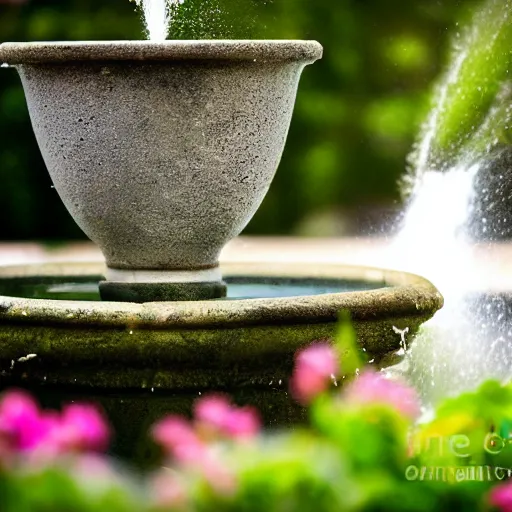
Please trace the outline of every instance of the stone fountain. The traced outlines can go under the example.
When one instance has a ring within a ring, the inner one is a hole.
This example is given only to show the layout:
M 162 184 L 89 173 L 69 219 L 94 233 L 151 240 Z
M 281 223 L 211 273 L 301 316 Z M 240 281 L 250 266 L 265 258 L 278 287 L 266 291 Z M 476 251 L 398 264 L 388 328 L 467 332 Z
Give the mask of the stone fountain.
M 261 203 L 271 183 L 283 151 L 302 69 L 322 56 L 322 47 L 315 41 L 169 41 L 159 42 L 6 43 L 0 46 L 0 61 L 16 68 L 21 76 L 36 138 L 57 191 L 79 226 L 102 250 L 107 264 L 53 264 L 0 268 L 0 357 L 2 386 L 23 384 L 52 405 L 63 400 L 87 397 L 102 402 L 119 432 L 117 452 L 144 459 L 146 448 L 134 455 L 147 426 L 166 411 L 186 412 L 197 395 L 212 389 L 230 391 L 238 401 L 258 404 L 268 424 L 284 424 L 299 420 L 303 411 L 289 399 L 286 384 L 296 350 L 316 340 L 332 338 L 340 310 L 349 311 L 368 359 L 380 367 L 393 363 L 402 344 L 396 330 L 408 328 L 411 335 L 442 306 L 442 297 L 429 282 L 412 274 L 338 265 L 265 265 L 233 264 L 219 268 L 218 257 L 223 246 L 242 231 Z

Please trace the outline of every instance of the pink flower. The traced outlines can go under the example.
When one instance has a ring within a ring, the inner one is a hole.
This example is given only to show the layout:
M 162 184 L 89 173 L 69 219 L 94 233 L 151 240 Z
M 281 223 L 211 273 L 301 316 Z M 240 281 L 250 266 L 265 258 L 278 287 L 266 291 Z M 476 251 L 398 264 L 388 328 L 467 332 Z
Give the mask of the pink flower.
M 314 398 L 328 389 L 332 381 L 332 378 L 338 374 L 339 370 L 338 358 L 334 348 L 327 344 L 322 343 L 312 345 L 298 353 L 291 381 L 291 390 L 296 399 L 305 404 L 309 403 Z
M 376 372 L 367 370 L 354 380 L 346 389 L 344 395 L 347 402 L 354 404 L 367 404 L 378 403 L 388 405 L 400 412 L 404 416 L 411 419 L 417 418 L 420 413 L 420 407 L 418 398 L 415 390 L 397 381 L 388 379 Z
M 160 445 L 180 463 L 199 472 L 218 493 L 226 494 L 234 492 L 235 486 L 235 478 L 216 458 L 214 452 L 210 451 L 208 445 L 201 439 L 187 420 L 178 416 L 169 416 L 156 424 L 153 428 L 153 437 Z M 181 499 L 181 491 L 179 487 L 169 490 L 169 496 L 159 487 L 160 499 Z M 165 484 L 165 476 L 162 480 L 157 482 L 160 487 Z M 172 481 L 168 483 L 173 486 Z
M 49 441 L 55 445 L 59 449 L 64 452 L 75 451 L 104 451 L 108 446 L 110 435 L 110 431 L 102 415 L 96 407 L 88 404 L 70 404 L 64 407 L 60 420 L 56 426 L 52 429 Z
M 154 440 L 158 443 L 170 454 L 174 456 L 179 462 L 183 463 L 200 462 L 205 456 L 207 448 L 193 429 L 190 423 L 183 418 L 176 416 L 170 416 L 165 418 L 153 426 L 152 432 Z
M 107 446 L 109 437 L 109 430 L 102 416 L 96 408 L 90 405 L 82 405 L 74 404 L 65 406 L 61 415 L 56 411 L 42 411 L 38 405 L 27 393 L 20 391 L 11 391 L 4 395 L 0 403 L 0 443 L 3 447 L 2 452 L 6 451 L 5 446 L 13 454 L 30 452 L 33 456 L 31 460 L 50 460 L 59 455 L 72 451 L 104 450 Z
M 6 440 L 13 450 L 18 451 L 28 451 L 37 448 L 45 438 L 52 427 L 52 423 L 44 419 L 36 402 L 26 393 L 22 391 L 12 391 L 5 394 L 0 403 L 0 437 Z
M 232 407 L 230 401 L 225 397 L 221 395 L 210 395 L 196 401 L 194 408 L 194 416 L 196 420 L 209 426 L 219 430 L 223 430 L 227 418 L 231 412 Z
M 221 395 L 211 395 L 198 400 L 195 405 L 195 418 L 199 425 L 213 430 L 222 435 L 238 439 L 254 437 L 261 430 L 261 422 L 257 410 L 248 406 L 238 408 L 232 404 L 229 399 Z
M 489 501 L 491 505 L 497 508 L 502 512 L 512 512 L 512 483 L 504 483 L 506 484 L 499 485 L 492 489 L 489 497 Z
M 225 422 L 224 428 L 227 435 L 238 439 L 255 437 L 261 429 L 261 423 L 257 409 L 247 406 L 245 407 L 232 409 Z

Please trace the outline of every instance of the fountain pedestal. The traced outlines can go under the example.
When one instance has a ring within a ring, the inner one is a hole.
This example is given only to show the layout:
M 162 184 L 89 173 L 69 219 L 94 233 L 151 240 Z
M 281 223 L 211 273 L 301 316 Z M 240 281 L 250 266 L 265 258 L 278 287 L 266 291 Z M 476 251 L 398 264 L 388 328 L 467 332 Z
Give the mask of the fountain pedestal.
M 206 300 L 226 297 L 227 287 L 222 278 L 220 267 L 197 271 L 139 271 L 108 269 L 105 274 L 106 279 L 99 282 L 99 291 L 102 299 L 108 301 L 118 301 L 142 303 L 147 302 L 188 301 Z

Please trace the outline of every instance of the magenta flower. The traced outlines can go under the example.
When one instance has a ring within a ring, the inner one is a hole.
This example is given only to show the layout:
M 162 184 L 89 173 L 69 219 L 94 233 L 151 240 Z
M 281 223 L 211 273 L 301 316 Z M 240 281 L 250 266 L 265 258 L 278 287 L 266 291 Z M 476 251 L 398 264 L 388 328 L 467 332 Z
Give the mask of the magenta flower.
M 248 438 L 256 436 L 261 431 L 261 421 L 258 413 L 256 409 L 252 407 L 246 406 L 247 407 L 233 408 L 226 419 L 224 427 L 227 435 L 237 439 Z
M 206 456 L 207 447 L 198 436 L 188 421 L 181 417 L 177 416 L 169 416 L 154 425 L 152 431 L 153 439 L 163 447 L 166 452 L 174 456 L 180 463 L 191 463 L 195 462 L 200 463 L 202 459 Z
M 492 489 L 489 496 L 489 503 L 494 507 L 498 508 L 502 512 L 512 512 L 512 483 L 506 483 L 505 484 L 499 485 Z
M 169 416 L 153 426 L 153 438 L 171 455 L 181 464 L 197 471 L 203 476 L 216 491 L 225 494 L 233 492 L 235 487 L 235 478 L 224 466 L 217 461 L 214 453 L 210 450 L 208 445 L 201 439 L 187 420 L 178 416 Z M 169 489 L 170 493 L 169 499 L 180 498 L 180 488 Z M 164 484 L 166 478 L 162 476 L 163 480 L 158 482 L 159 486 Z M 166 498 L 165 492 L 160 498 Z M 171 480 L 168 485 L 172 485 Z
M 194 416 L 196 420 L 202 424 L 206 424 L 208 427 L 212 427 L 219 431 L 223 431 L 227 418 L 231 412 L 232 406 L 228 398 L 221 395 L 210 395 L 196 401 L 194 408 Z
M 229 399 L 221 395 L 211 395 L 198 400 L 195 405 L 195 418 L 199 425 L 213 430 L 217 433 L 229 437 L 240 439 L 253 437 L 258 434 L 261 428 L 261 422 L 257 410 L 249 406 L 243 407 L 237 407 L 232 404 Z
M 42 411 L 38 405 L 27 393 L 20 391 L 12 391 L 5 394 L 0 402 L 0 443 L 4 456 L 30 452 L 33 460 L 48 461 L 57 456 L 73 451 L 103 450 L 107 447 L 109 436 L 109 429 L 102 416 L 96 408 L 90 405 L 84 405 L 74 404 L 66 406 L 61 414 L 56 411 Z
M 377 403 L 387 405 L 397 410 L 404 416 L 411 419 L 417 418 L 420 413 L 420 407 L 418 398 L 415 390 L 395 380 L 391 380 L 374 371 L 368 370 L 363 373 L 347 386 L 344 395 L 346 401 L 353 404 L 368 404 Z
M 339 372 L 339 367 L 338 358 L 334 348 L 326 343 L 318 343 L 312 345 L 298 353 L 291 381 L 291 390 L 296 399 L 302 403 L 306 404 L 312 401 L 315 397 L 324 392 L 330 387 L 332 380 Z
M 70 404 L 64 407 L 59 423 L 51 430 L 50 441 L 63 452 L 76 451 L 103 451 L 108 447 L 110 435 L 110 431 L 102 415 L 96 407 L 88 404 Z
M 20 391 L 11 391 L 4 395 L 0 403 L 0 437 L 15 451 L 28 451 L 37 448 L 47 436 L 49 431 L 52 427 L 53 423 L 44 419 L 36 402 L 27 393 Z

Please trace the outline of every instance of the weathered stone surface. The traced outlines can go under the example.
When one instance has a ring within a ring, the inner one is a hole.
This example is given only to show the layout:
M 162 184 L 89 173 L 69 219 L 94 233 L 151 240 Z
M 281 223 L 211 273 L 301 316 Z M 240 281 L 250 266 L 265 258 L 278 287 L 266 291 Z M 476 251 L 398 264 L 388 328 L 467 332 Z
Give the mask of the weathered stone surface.
M 442 297 L 428 281 L 410 274 L 339 265 L 277 265 L 231 264 L 222 268 L 225 276 L 250 275 L 270 276 L 293 275 L 300 277 L 364 280 L 387 286 L 376 290 L 284 298 L 152 303 L 145 304 L 47 300 L 0 296 L 0 364 L 5 371 L 4 377 L 22 378 L 29 382 L 45 382 L 49 384 L 124 389 L 180 389 L 261 385 L 275 378 L 285 380 L 290 372 L 295 351 L 313 341 L 333 337 L 340 310 L 349 311 L 361 343 L 370 358 L 378 362 L 400 348 L 400 336 L 394 332 L 393 326 L 402 329 L 409 327 L 411 335 L 442 306 Z M 0 278 L 61 275 L 99 276 L 104 269 L 101 264 L 52 264 L 18 267 L 0 268 Z M 35 353 L 39 357 L 8 372 L 10 362 L 29 353 Z
M 0 45 L 0 60 L 11 65 L 81 61 L 103 61 L 107 60 L 138 61 L 199 60 L 219 60 L 248 61 L 258 59 L 277 62 L 290 61 L 314 62 L 322 56 L 322 46 L 316 41 L 283 40 L 175 40 L 162 42 L 140 41 L 86 41 L 7 43 Z
M 226 296 L 227 286 L 222 282 L 172 283 L 141 283 L 119 282 L 104 280 L 99 282 L 99 287 L 101 298 L 106 301 L 134 302 L 138 303 L 153 302 L 184 301 L 190 301 L 207 300 L 221 298 Z
M 219 251 L 231 239 L 242 231 L 261 203 L 272 181 L 282 154 L 292 114 L 299 78 L 304 67 L 322 56 L 322 46 L 315 41 L 168 41 L 163 43 L 137 42 L 8 43 L 0 45 L 0 60 L 16 67 L 22 79 L 35 134 L 56 189 L 78 225 L 103 250 L 108 266 L 115 269 L 162 270 L 202 270 L 217 267 Z

